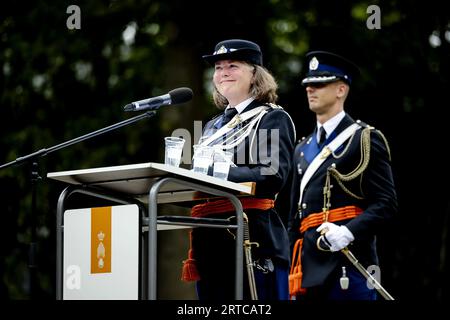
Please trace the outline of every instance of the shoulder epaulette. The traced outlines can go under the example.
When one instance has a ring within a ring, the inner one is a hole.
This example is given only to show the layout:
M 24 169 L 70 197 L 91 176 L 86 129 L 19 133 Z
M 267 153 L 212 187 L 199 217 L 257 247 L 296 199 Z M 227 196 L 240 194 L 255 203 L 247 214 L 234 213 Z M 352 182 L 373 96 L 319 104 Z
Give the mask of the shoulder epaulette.
M 310 143 L 312 136 L 312 134 L 306 137 L 304 135 L 302 138 L 297 141 L 297 145 L 299 146 L 305 144 L 305 143 L 308 144 Z
M 373 129 L 375 128 L 362 121 L 358 119 L 357 121 L 356 119 L 356 123 L 357 123 L 363 128 Z
M 282 109 L 284 108 L 279 105 L 272 103 L 265 103 L 265 105 L 271 107 L 273 109 L 280 109 L 284 110 Z
M 389 160 L 391 160 L 391 154 L 389 144 L 386 138 L 382 132 L 374 127 L 369 125 L 366 123 L 359 120 L 355 121 L 363 128 L 365 129 L 372 130 L 378 134 L 380 136 L 384 143 L 388 153 Z
M 281 110 L 285 112 L 288 116 L 291 122 L 293 130 L 294 130 L 294 142 L 296 139 L 296 130 L 295 125 L 290 115 L 284 108 L 279 105 L 272 103 L 264 103 L 264 106 L 271 108 L 266 111 L 269 112 L 275 110 Z

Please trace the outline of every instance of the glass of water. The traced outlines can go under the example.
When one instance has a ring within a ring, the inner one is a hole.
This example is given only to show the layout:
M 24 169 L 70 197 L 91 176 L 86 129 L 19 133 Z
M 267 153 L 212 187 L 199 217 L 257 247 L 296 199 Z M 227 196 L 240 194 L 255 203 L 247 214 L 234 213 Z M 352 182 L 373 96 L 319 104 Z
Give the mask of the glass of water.
M 181 161 L 181 157 L 183 148 L 185 141 L 185 139 L 178 137 L 165 137 L 165 161 L 164 163 L 171 166 L 179 167 Z
M 213 176 L 220 179 L 225 180 L 227 180 L 230 167 L 232 165 L 233 153 L 228 151 L 219 150 L 215 150 L 214 157 L 214 163 Z
M 214 148 L 210 146 L 196 145 L 194 145 L 193 170 L 195 172 L 206 174 L 208 174 L 208 170 L 209 168 L 213 163 Z

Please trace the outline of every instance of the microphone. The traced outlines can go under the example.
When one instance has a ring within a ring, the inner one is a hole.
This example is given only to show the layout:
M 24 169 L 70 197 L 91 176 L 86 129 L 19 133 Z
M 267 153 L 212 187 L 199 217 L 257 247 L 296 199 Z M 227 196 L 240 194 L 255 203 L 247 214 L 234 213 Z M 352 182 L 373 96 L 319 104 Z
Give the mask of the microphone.
M 138 111 L 157 110 L 162 106 L 179 104 L 187 102 L 191 100 L 193 96 L 193 92 L 192 89 L 186 87 L 182 87 L 171 90 L 169 93 L 159 96 L 145 99 L 128 104 L 124 107 L 124 111 Z

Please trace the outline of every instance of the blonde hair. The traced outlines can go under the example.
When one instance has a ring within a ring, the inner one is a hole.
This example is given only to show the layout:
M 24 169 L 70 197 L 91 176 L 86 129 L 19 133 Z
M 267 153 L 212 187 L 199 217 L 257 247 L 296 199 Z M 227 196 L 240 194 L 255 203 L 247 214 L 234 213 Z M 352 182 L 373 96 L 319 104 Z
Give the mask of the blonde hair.
M 278 96 L 276 92 L 278 88 L 276 81 L 269 71 L 265 68 L 261 66 L 247 63 L 249 65 L 254 67 L 254 80 L 252 86 L 251 84 L 249 95 L 259 101 L 263 103 L 276 103 Z M 216 106 L 220 109 L 224 109 L 229 103 L 227 99 L 224 96 L 220 94 L 215 86 L 213 86 L 213 99 Z

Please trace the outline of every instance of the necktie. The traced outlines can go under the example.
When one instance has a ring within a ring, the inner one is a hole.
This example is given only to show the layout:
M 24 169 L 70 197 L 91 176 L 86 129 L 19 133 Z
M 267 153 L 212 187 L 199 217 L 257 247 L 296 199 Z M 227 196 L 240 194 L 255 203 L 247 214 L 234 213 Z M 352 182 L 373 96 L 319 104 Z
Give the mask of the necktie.
M 237 112 L 236 108 L 227 108 L 229 109 L 225 110 L 224 115 L 222 119 L 222 126 L 223 126 L 231 120 L 237 113 Z
M 319 131 L 320 133 L 319 141 L 319 145 L 321 145 L 325 142 L 326 138 L 326 132 L 323 126 L 322 126 Z

